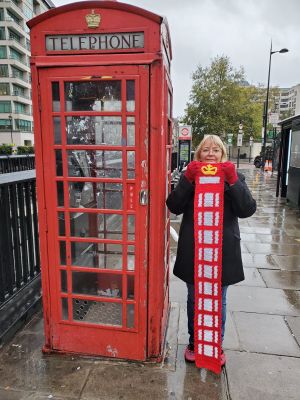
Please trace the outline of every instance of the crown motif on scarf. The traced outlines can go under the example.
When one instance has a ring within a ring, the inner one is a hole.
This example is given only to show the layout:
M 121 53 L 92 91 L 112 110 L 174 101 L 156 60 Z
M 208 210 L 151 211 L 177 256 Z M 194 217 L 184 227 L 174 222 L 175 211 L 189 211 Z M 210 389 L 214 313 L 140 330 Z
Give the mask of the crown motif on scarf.
M 205 175 L 215 175 L 217 172 L 218 168 L 214 166 L 213 166 L 210 164 L 206 165 L 201 167 L 201 172 Z
M 101 17 L 100 14 L 95 14 L 95 10 L 93 9 L 91 12 L 91 14 L 87 14 L 85 17 L 87 24 L 89 28 L 94 28 L 92 29 L 99 27 L 100 21 L 101 21 Z

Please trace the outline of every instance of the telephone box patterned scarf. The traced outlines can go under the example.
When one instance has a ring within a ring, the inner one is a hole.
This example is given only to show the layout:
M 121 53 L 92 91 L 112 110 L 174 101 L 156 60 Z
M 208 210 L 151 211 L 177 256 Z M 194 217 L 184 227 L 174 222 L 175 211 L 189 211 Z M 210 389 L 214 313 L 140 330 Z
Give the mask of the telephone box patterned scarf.
M 224 192 L 224 176 L 221 168 L 222 164 L 210 164 L 199 162 L 199 173 L 195 179 L 194 218 L 195 256 L 195 313 L 194 322 L 195 360 L 197 368 L 207 368 L 217 373 L 221 373 L 221 348 L 222 298 L 221 287 L 222 265 L 222 244 L 223 222 Z

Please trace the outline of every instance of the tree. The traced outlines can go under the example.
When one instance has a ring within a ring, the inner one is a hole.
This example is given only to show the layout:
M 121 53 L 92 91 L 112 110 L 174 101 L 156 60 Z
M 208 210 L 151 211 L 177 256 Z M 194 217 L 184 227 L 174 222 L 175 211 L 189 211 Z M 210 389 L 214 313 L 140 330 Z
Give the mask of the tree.
M 255 137 L 261 137 L 261 132 L 263 112 L 263 102 L 265 89 L 250 86 L 246 81 L 244 71 L 242 67 L 237 70 L 233 68 L 228 57 L 224 56 L 217 56 L 211 63 L 209 67 L 204 68 L 200 66 L 195 71 L 192 76 L 193 82 L 189 100 L 182 122 L 193 126 L 193 143 L 196 147 L 205 134 L 216 134 L 225 139 L 226 134 L 230 133 L 237 134 L 239 124 L 242 120 L 245 135 L 243 139 L 247 140 L 251 135 Z

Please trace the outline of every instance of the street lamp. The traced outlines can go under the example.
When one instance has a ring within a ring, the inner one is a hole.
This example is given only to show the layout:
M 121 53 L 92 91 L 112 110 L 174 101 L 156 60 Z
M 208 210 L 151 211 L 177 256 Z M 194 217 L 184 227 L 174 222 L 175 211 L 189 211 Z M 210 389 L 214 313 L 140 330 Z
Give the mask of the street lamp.
M 13 144 L 13 124 L 12 117 L 10 114 L 8 117 L 10 121 L 10 126 L 11 140 L 11 144 Z
M 262 167 L 264 170 L 265 162 L 266 145 L 267 137 L 267 130 L 268 112 L 269 94 L 270 80 L 271 60 L 272 55 L 276 53 L 285 53 L 289 51 L 287 48 L 282 48 L 281 50 L 277 51 L 272 51 L 272 40 L 271 42 L 269 58 L 268 80 L 267 87 L 266 100 L 265 102 L 264 119 L 263 140 L 262 153 Z

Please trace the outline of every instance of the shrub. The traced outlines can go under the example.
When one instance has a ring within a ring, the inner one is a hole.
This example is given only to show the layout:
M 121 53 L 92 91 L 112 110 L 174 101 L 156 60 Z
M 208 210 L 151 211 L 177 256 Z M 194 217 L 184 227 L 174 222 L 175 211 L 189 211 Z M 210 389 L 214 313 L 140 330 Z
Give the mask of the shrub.
M 29 154 L 34 154 L 34 147 L 32 146 L 18 146 L 17 149 L 17 153 L 18 155 Z
M 1 146 L 0 144 L 0 155 L 11 155 L 13 152 L 13 146 L 9 144 L 4 144 L 4 142 Z

